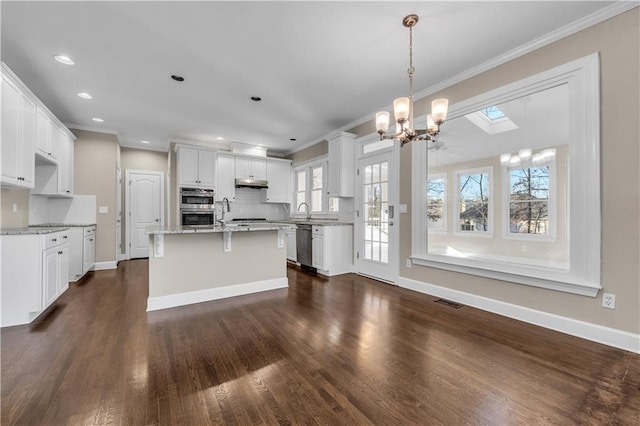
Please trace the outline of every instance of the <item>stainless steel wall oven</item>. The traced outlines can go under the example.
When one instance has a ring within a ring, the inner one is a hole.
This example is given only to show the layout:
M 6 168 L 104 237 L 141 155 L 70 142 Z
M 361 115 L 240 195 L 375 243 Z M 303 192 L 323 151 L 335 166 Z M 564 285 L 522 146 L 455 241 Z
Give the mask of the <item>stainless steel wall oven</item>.
M 213 189 L 187 188 L 180 188 L 180 222 L 182 226 L 196 226 L 205 227 L 215 225 L 215 193 Z

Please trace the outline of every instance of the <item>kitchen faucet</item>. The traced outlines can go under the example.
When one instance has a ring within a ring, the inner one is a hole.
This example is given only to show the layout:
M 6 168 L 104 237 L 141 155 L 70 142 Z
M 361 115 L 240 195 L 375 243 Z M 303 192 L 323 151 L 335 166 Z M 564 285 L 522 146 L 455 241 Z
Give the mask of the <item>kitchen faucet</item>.
M 227 207 L 226 211 L 229 212 L 230 212 L 230 206 L 229 201 L 227 197 L 224 197 L 222 201 L 222 207 L 221 211 L 222 213 L 220 221 L 223 225 L 224 224 L 225 216 L 225 201 L 226 203 L 226 207 Z
M 297 211 L 301 211 L 300 210 L 303 205 L 306 207 L 306 218 L 307 220 L 311 219 L 310 213 L 309 210 L 309 205 L 305 202 L 301 202 L 303 203 L 300 203 L 297 209 Z

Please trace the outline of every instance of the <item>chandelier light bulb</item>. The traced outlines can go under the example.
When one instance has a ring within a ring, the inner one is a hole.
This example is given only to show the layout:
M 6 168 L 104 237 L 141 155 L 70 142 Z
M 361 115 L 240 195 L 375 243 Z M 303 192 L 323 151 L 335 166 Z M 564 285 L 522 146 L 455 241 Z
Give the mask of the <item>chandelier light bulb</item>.
M 410 111 L 410 99 L 407 97 L 402 97 L 394 100 L 393 104 L 394 110 L 394 115 L 395 119 L 398 123 L 402 123 L 408 120 Z
M 448 105 L 448 99 L 440 98 L 432 101 L 432 115 L 435 123 L 439 125 L 443 123 L 447 117 Z
M 435 123 L 431 114 L 427 114 L 427 131 L 430 133 L 432 133 L 436 131 L 437 129 L 437 127 Z
M 389 120 L 390 114 L 386 111 L 376 112 L 376 129 L 378 133 L 382 133 L 386 132 L 389 126 Z

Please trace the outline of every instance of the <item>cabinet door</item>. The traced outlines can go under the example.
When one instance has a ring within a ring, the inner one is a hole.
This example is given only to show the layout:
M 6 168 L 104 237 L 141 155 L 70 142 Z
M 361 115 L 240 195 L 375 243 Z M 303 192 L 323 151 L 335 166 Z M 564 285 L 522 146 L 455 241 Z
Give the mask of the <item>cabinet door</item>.
M 36 105 L 32 100 L 22 95 L 21 102 L 21 113 L 22 117 L 21 124 L 22 135 L 21 139 L 22 143 L 18 158 L 18 169 L 23 179 L 25 186 L 33 187 L 34 178 L 35 162 L 36 118 Z
M 17 87 L 3 76 L 2 80 L 1 119 L 2 126 L 1 135 L 1 143 L 2 153 L 1 157 L 2 169 L 2 180 L 9 183 L 20 184 L 21 180 L 18 180 L 18 152 L 20 144 L 19 137 L 19 105 L 21 94 Z
M 324 263 L 324 246 L 323 248 L 324 237 L 320 235 L 313 235 L 312 240 L 312 266 L 320 270 L 325 270 Z
M 73 182 L 74 176 L 74 140 L 68 136 L 66 136 L 67 144 L 67 153 L 66 158 L 67 162 L 66 173 L 66 191 L 67 195 L 72 196 L 74 192 L 74 186 Z
M 95 235 L 89 235 L 84 238 L 83 251 L 83 274 L 89 271 L 94 266 L 95 262 Z
M 59 138 L 60 140 L 60 130 L 56 124 L 52 123 L 49 128 L 50 134 L 50 153 L 51 151 L 50 160 L 57 161 L 59 157 L 60 143 Z
M 252 178 L 251 163 L 251 159 L 244 157 L 235 157 L 235 177 L 240 178 Z
M 40 109 L 37 110 L 36 125 L 36 149 L 38 153 L 44 157 L 48 158 L 52 158 L 51 145 L 51 128 L 52 124 L 51 121 L 44 111 Z
M 55 247 L 45 251 L 43 258 L 43 302 L 42 309 L 47 307 L 57 298 L 58 294 L 59 260 L 59 249 Z
M 287 230 L 287 259 L 295 262 L 297 259 L 297 250 L 296 229 Z
M 198 154 L 198 180 L 199 185 L 205 187 L 210 188 L 214 188 L 215 184 L 215 167 L 216 157 L 215 152 L 209 151 L 204 151 L 200 150 Z
M 264 159 L 251 159 L 251 177 L 255 179 L 263 180 L 267 180 L 267 161 Z
M 59 261 L 58 269 L 59 273 L 57 285 L 57 294 L 58 296 L 68 289 L 69 283 L 69 249 L 68 245 L 63 248 L 60 248 L 58 257 Z
M 219 154 L 217 156 L 217 177 L 216 200 L 221 201 L 226 197 L 230 201 L 235 201 L 235 173 L 236 159 L 233 155 Z
M 178 182 L 179 186 L 198 186 L 198 150 L 189 148 L 181 148 L 178 149 L 177 156 L 177 166 Z
M 290 163 L 281 161 L 273 161 L 269 160 L 267 163 L 267 173 L 268 187 L 266 197 L 266 202 L 281 203 L 289 203 L 291 198 L 291 190 L 290 186 L 291 178 L 291 167 Z

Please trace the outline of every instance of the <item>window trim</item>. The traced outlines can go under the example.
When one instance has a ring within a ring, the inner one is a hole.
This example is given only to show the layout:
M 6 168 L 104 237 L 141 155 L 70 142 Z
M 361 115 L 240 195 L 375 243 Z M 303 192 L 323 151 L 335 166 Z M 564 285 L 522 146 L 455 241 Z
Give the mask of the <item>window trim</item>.
M 427 232 L 432 233 L 439 234 L 443 234 L 443 235 L 448 233 L 448 216 L 449 212 L 448 205 L 448 187 L 449 183 L 448 176 L 446 172 L 436 173 L 428 175 L 427 182 L 433 180 L 442 179 L 444 183 L 443 206 L 442 229 L 430 228 L 427 224 Z M 428 208 L 428 195 L 426 200 Z M 427 187 L 427 194 L 428 192 L 428 185 Z
M 463 169 L 454 171 L 456 188 L 455 192 L 456 196 L 454 208 L 454 219 L 455 225 L 453 229 L 453 234 L 458 237 L 477 237 L 492 238 L 494 235 L 494 211 L 495 197 L 493 181 L 493 167 L 489 166 L 482 166 L 482 167 Z M 488 212 L 487 231 L 462 231 L 458 229 L 459 222 L 460 208 L 459 190 L 460 186 L 460 176 L 464 175 L 485 174 L 485 172 L 488 176 L 489 197 L 487 202 L 488 206 Z
M 451 106 L 449 114 L 450 120 L 478 110 L 487 105 L 500 103 L 563 84 L 568 84 L 571 110 L 569 156 L 571 161 L 568 174 L 568 190 L 571 195 L 569 208 L 570 262 L 568 269 L 543 268 L 504 262 L 493 262 L 431 254 L 427 252 L 427 240 L 426 211 L 427 143 L 423 141 L 411 142 L 412 174 L 412 260 L 414 264 L 522 284 L 592 297 L 596 297 L 601 287 L 601 265 L 600 142 L 600 102 L 599 53 L 590 55 L 479 95 Z

